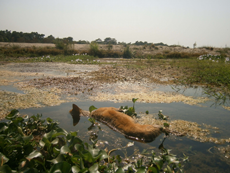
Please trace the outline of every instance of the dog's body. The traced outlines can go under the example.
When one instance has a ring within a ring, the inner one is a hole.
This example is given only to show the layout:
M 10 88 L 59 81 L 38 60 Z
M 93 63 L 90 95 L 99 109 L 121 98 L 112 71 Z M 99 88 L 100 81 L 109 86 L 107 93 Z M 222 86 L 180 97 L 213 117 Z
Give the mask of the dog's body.
M 81 109 L 77 106 L 73 104 L 73 109 L 69 111 L 73 117 L 88 116 L 90 116 L 99 121 L 106 124 L 107 125 L 111 128 L 123 134 L 125 137 L 140 141 L 146 142 L 150 142 L 152 141 L 163 132 L 167 133 L 167 129 L 164 129 L 163 127 L 156 125 L 155 126 L 151 125 L 142 125 L 134 122 L 133 118 L 119 111 L 119 109 L 112 107 L 103 107 L 95 110 L 91 112 L 85 111 Z M 77 124 L 80 119 L 81 118 L 77 118 Z

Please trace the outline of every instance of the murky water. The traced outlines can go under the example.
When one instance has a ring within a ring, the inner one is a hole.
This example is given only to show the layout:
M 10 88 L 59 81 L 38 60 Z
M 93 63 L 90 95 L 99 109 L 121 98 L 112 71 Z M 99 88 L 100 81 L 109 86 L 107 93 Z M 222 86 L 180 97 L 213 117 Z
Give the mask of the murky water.
M 169 116 L 171 120 L 175 120 L 180 119 L 188 121 L 196 122 L 200 124 L 204 123 L 219 128 L 218 133 L 212 133 L 211 136 L 218 138 L 230 138 L 230 130 L 229 126 L 230 118 L 230 112 L 221 106 L 213 106 L 213 100 L 199 105 L 189 105 L 182 103 L 136 103 L 136 112 L 145 112 L 147 109 L 151 114 L 158 113 L 159 110 L 163 110 L 164 114 Z M 226 147 L 229 143 L 220 145 L 213 143 L 202 143 L 186 137 L 180 137 L 170 136 L 164 143 L 165 148 L 172 149 L 172 153 L 182 157 L 183 153 L 188 156 L 189 156 L 190 162 L 185 164 L 185 168 L 186 172 L 230 172 L 230 159 L 225 157 L 225 155 L 219 152 L 217 148 L 220 147 Z M 39 113 L 43 115 L 43 118 L 49 117 L 60 122 L 60 126 L 69 131 L 78 131 L 78 135 L 84 140 L 88 142 L 90 133 L 88 129 L 91 124 L 86 117 L 81 117 L 80 123 L 73 127 L 73 122 L 72 117 L 69 113 L 73 103 L 77 105 L 84 110 L 88 110 L 89 106 L 93 105 L 96 107 L 118 107 L 127 105 L 132 107 L 132 102 L 117 103 L 111 102 L 95 102 L 87 100 L 86 101 L 63 103 L 61 105 L 57 106 L 41 108 L 32 108 L 23 110 L 19 110 L 21 114 L 28 114 L 30 115 Z M 125 138 L 120 134 L 112 130 L 105 125 L 100 123 L 103 131 L 100 131 L 97 139 L 100 141 L 108 141 L 105 143 L 101 143 L 103 148 L 111 149 L 126 145 L 126 144 L 132 140 Z M 158 147 L 163 139 L 163 135 L 161 135 L 153 142 L 144 144 L 144 143 L 135 142 L 134 146 L 127 150 L 129 156 L 134 152 L 134 148 L 141 151 L 148 148 L 155 147 L 155 151 L 158 151 L 157 147 Z M 202 92 L 201 89 L 196 90 L 192 89 L 184 90 L 183 93 L 190 96 L 195 94 L 199 97 Z M 124 155 L 121 151 L 113 153 Z M 166 87 L 165 90 L 171 90 L 171 87 Z
M 78 105 L 81 109 L 88 110 L 89 106 L 93 105 L 98 108 L 101 107 L 109 107 L 132 106 L 133 102 L 127 102 L 115 103 L 111 101 L 102 102 L 96 101 L 91 101 L 86 97 L 83 99 L 61 104 L 62 105 L 56 106 L 39 108 L 19 109 L 19 113 L 31 115 L 39 113 L 43 115 L 43 119 L 49 117 L 60 122 L 60 126 L 64 128 L 68 131 L 78 131 L 78 134 L 84 141 L 89 142 L 89 136 L 98 131 L 98 138 L 100 147 L 105 148 L 112 149 L 124 146 L 131 140 L 124 137 L 120 134 L 112 130 L 105 125 L 100 123 L 102 131 L 99 131 L 96 127 L 92 130 L 88 130 L 91 124 L 86 117 L 82 117 L 79 123 L 74 127 L 72 117 L 69 113 L 73 103 Z M 163 110 L 163 114 L 169 116 L 171 120 L 177 120 L 179 119 L 194 122 L 200 124 L 204 123 L 219 128 L 218 133 L 211 132 L 210 136 L 220 139 L 222 138 L 226 139 L 230 139 L 230 129 L 229 125 L 230 121 L 230 111 L 222 107 L 222 105 L 215 104 L 214 98 L 212 98 L 208 101 L 193 105 L 186 104 L 182 102 L 162 103 L 141 103 L 137 101 L 135 105 L 136 111 L 138 113 L 148 110 L 150 114 L 157 114 L 159 110 Z M 230 172 L 230 158 L 226 158 L 226 155 L 222 153 L 217 149 L 220 147 L 226 147 L 229 143 L 218 145 L 213 142 L 203 143 L 186 137 L 181 137 L 170 136 L 164 143 L 165 148 L 172 149 L 172 153 L 177 155 L 178 157 L 182 157 L 183 153 L 189 157 L 190 162 L 184 165 L 186 172 Z M 170 92 L 175 91 L 186 96 L 198 97 L 203 96 L 207 97 L 208 95 L 204 93 L 203 89 L 199 87 L 195 89 L 191 88 L 166 86 L 157 85 L 151 88 L 154 91 Z M 127 149 L 127 156 L 129 156 L 133 153 L 135 149 L 141 150 L 155 147 L 155 152 L 159 152 L 158 148 L 165 135 L 161 135 L 154 141 L 150 143 L 146 143 L 134 142 L 134 146 Z M 0 91 L 9 91 L 24 94 L 24 92 L 17 89 L 10 85 L 5 86 L 0 86 Z M 113 93 L 110 87 L 113 85 L 104 88 L 103 92 Z M 118 151 L 113 154 L 120 154 L 125 157 L 126 151 Z M 135 88 L 127 88 L 123 91 L 129 90 Z M 65 68 L 62 74 L 66 74 Z M 140 87 L 137 83 L 136 87 Z

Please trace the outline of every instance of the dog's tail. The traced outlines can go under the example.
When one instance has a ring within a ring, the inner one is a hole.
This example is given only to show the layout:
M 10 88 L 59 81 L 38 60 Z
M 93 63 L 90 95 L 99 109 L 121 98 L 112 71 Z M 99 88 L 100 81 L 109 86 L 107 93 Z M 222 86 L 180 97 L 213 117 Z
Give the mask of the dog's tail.
M 88 111 L 83 110 L 78 107 L 77 105 L 73 104 L 72 107 L 73 107 L 72 110 L 69 111 L 72 116 L 73 120 L 73 126 L 77 125 L 80 120 L 80 116 L 90 116 L 90 112 Z

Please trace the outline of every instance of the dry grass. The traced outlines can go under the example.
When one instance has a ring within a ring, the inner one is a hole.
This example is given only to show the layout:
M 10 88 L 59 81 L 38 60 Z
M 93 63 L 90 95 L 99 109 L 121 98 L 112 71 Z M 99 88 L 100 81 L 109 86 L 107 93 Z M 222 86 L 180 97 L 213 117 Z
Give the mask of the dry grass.
M 159 46 L 143 45 L 138 46 L 136 45 L 130 45 L 130 50 L 134 55 L 145 56 L 149 55 L 153 56 L 158 55 L 165 55 L 179 53 L 183 54 L 192 55 L 211 54 L 215 55 L 216 54 L 220 54 L 224 52 L 226 56 L 230 56 L 230 51 L 225 48 L 216 48 L 212 47 L 211 49 L 207 49 L 207 47 L 202 47 L 194 49 L 181 46 L 174 46 L 176 47 L 168 46 Z M 0 42 L 0 47 L 23 47 L 21 48 L 30 47 L 38 47 L 42 48 L 46 47 L 55 47 L 55 44 L 49 43 L 16 43 L 4 42 Z M 88 52 L 90 48 L 90 44 L 74 44 L 73 46 L 74 50 L 81 52 Z M 122 45 L 113 45 L 111 51 L 119 52 L 122 54 L 126 46 Z M 100 44 L 99 46 L 99 50 L 102 50 L 107 51 L 108 49 L 108 45 Z

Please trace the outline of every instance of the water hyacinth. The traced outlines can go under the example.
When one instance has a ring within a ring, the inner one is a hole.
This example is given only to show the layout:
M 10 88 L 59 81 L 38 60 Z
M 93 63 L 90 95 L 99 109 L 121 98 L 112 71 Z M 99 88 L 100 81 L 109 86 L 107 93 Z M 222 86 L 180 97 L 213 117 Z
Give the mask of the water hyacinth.
M 83 60 L 79 59 L 74 60 L 77 62 L 83 62 L 81 61 Z
M 223 57 L 221 55 L 217 55 L 207 54 L 203 54 L 205 55 L 201 55 L 196 59 L 201 60 L 208 60 L 213 62 L 217 62 L 218 64 L 219 60 L 221 60 L 222 59 L 223 61 Z M 228 63 L 230 59 L 229 58 L 229 57 L 225 57 L 227 58 L 224 58 L 225 64 L 227 61 Z
M 99 60 L 93 60 L 93 62 L 95 62 L 99 63 L 101 61 Z

